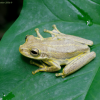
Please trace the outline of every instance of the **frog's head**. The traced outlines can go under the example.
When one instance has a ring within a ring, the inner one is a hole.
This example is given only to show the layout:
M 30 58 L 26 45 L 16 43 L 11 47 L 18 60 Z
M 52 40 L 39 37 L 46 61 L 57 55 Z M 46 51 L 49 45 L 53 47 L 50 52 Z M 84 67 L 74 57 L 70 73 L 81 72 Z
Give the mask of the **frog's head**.
M 48 57 L 46 53 L 45 55 L 45 53 L 41 51 L 41 46 L 40 48 L 41 43 L 40 40 L 39 40 L 32 35 L 28 35 L 30 36 L 26 36 L 25 40 L 26 42 L 22 45 L 20 45 L 19 50 L 20 53 L 25 56 L 29 58 L 40 60 L 49 58 Z

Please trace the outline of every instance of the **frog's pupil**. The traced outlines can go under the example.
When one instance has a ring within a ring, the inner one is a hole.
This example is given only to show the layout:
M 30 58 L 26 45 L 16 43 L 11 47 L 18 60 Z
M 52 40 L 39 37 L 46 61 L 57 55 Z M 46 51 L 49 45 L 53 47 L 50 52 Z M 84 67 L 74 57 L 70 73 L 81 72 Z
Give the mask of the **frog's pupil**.
M 30 51 L 34 54 L 37 54 L 37 52 L 35 51 Z

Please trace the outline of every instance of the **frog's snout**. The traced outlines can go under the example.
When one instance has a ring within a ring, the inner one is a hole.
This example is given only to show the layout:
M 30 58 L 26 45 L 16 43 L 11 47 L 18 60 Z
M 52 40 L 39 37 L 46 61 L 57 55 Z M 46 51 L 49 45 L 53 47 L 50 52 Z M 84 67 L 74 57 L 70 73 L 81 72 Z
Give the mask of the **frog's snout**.
M 20 44 L 19 51 L 20 52 L 24 51 L 23 50 L 22 44 L 21 46 Z
M 26 52 L 28 52 L 28 50 L 24 45 L 20 45 L 19 48 L 19 52 L 22 54 Z

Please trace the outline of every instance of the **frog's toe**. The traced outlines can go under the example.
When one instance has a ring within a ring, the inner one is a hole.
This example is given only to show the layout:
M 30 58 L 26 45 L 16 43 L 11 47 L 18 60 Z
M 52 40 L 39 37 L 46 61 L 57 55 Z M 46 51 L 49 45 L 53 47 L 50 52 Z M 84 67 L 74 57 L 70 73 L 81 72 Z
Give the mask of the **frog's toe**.
M 55 76 L 62 76 L 64 74 L 62 73 L 56 73 Z
M 56 77 L 61 76 L 63 77 L 61 78 L 63 78 L 67 77 L 62 73 L 56 73 L 55 76 L 58 76 Z
M 57 28 L 56 27 L 55 23 L 54 25 L 52 25 L 53 28 Z
M 34 71 L 32 71 L 33 76 L 35 74 L 37 73 Z
M 40 30 L 37 28 L 35 28 L 36 33 L 38 31 Z
M 67 77 L 63 75 L 62 78 L 63 78 Z

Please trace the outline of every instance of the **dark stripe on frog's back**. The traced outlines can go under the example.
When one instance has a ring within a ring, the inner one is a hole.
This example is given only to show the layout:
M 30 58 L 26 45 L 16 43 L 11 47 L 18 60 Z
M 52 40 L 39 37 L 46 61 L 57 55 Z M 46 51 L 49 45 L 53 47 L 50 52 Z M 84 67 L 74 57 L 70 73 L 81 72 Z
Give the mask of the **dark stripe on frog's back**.
M 79 54 L 88 50 L 89 49 L 88 46 L 82 44 L 74 41 L 66 40 L 58 40 L 60 41 L 56 40 L 51 40 L 53 41 L 44 41 L 41 43 L 37 43 L 35 44 L 37 48 L 37 49 L 41 50 L 41 53 L 44 53 L 48 55 L 49 57 L 61 59 L 59 58 L 70 58 L 75 56 Z

